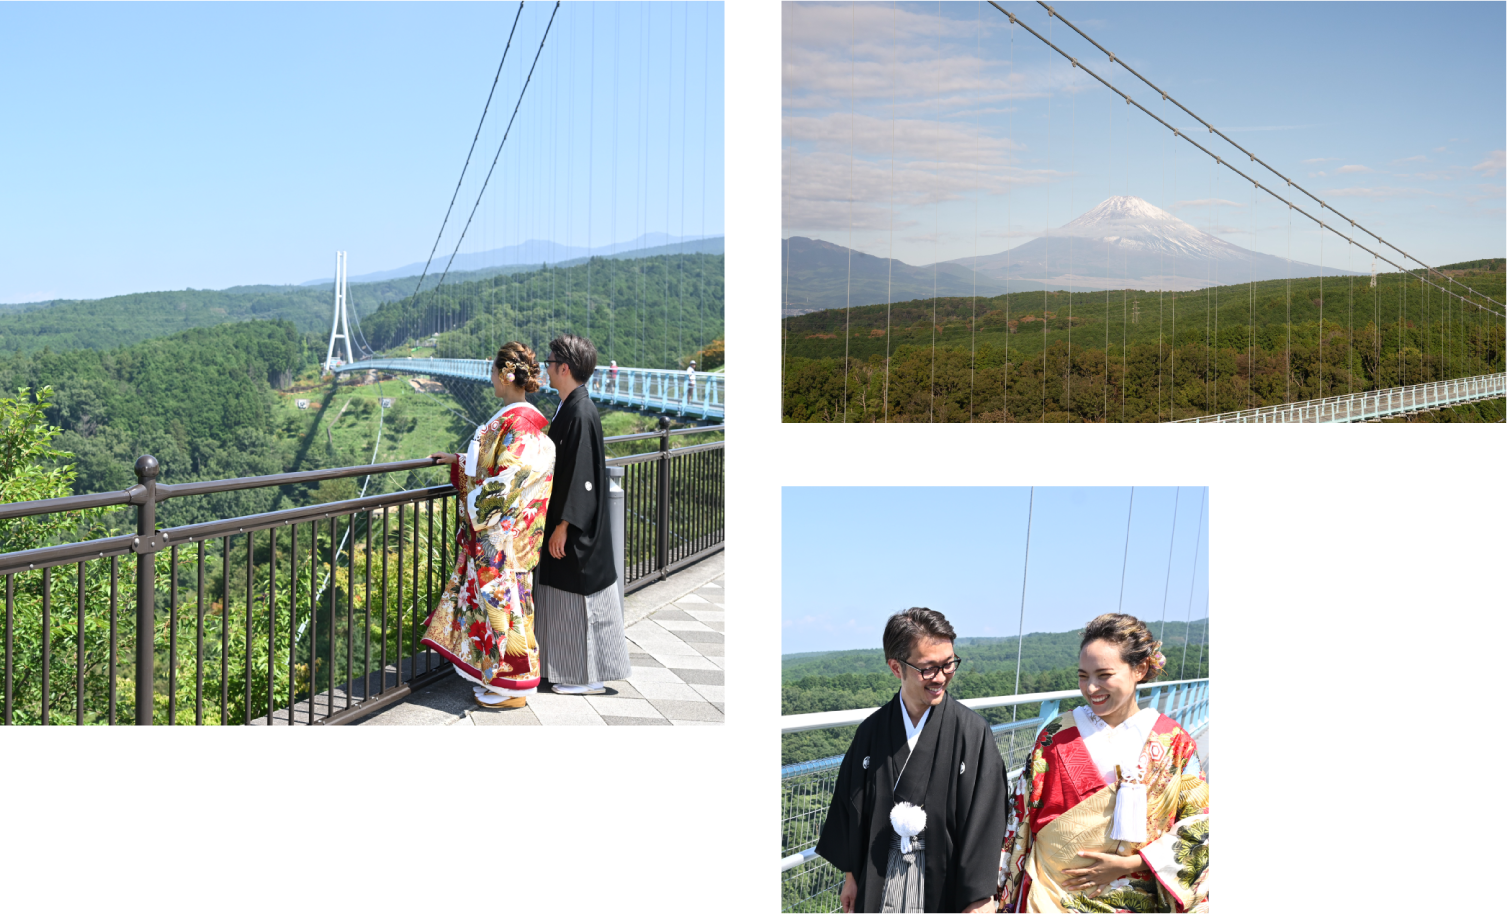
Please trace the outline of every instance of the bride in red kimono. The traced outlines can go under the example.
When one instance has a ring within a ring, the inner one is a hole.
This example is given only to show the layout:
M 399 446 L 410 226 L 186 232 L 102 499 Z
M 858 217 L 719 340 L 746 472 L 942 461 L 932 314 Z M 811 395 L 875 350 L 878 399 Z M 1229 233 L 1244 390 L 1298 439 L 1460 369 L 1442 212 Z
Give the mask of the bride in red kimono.
M 1080 648 L 1079 687 L 1088 704 L 1064 714 L 1043 728 L 1014 792 L 1011 822 L 1003 850 L 998 901 L 1000 911 L 1208 911 L 1209 786 L 1200 769 L 1194 739 L 1175 721 L 1151 708 L 1136 707 L 1136 685 L 1155 679 L 1166 662 L 1146 626 L 1133 616 L 1112 612 L 1095 618 L 1086 628 Z
M 457 561 L 442 597 L 427 622 L 422 643 L 451 661 L 459 675 L 472 682 L 477 702 L 485 707 L 521 709 L 540 682 L 539 647 L 534 631 L 533 571 L 539 560 L 546 511 L 552 487 L 555 449 L 544 430 L 549 421 L 526 400 L 526 394 L 540 389 L 540 369 L 530 348 L 512 341 L 499 350 L 492 368 L 493 389 L 504 405 L 492 418 L 477 428 L 466 454 L 433 454 L 433 459 L 450 465 L 451 481 L 461 496 L 461 522 L 456 525 Z

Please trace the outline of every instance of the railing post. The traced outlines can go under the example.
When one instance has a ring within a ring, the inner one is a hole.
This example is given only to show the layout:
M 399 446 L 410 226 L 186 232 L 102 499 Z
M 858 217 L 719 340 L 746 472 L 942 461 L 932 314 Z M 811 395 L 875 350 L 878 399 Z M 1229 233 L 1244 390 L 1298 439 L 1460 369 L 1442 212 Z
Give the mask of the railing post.
M 135 725 L 152 725 L 154 679 L 155 552 L 155 531 L 156 480 L 159 472 L 159 464 L 155 456 L 145 455 L 136 460 L 134 472 L 142 488 L 137 505 L 137 538 L 133 545 L 137 556 L 136 579 L 136 657 Z
M 670 422 L 667 416 L 661 416 L 659 420 L 660 446 L 660 456 L 657 469 L 658 484 L 656 546 L 657 565 L 660 579 L 667 577 L 666 567 L 669 563 L 669 535 L 670 467 L 669 462 L 670 440 L 669 433 Z

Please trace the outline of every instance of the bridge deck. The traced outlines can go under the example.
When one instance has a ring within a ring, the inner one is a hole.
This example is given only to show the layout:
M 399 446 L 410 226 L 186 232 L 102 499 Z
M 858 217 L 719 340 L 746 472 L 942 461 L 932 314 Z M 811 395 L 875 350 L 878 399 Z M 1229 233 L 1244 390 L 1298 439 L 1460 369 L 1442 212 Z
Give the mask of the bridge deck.
M 1374 421 L 1507 396 L 1507 372 L 1468 378 L 1426 383 L 1198 417 L 1176 420 L 1180 423 L 1313 423 Z

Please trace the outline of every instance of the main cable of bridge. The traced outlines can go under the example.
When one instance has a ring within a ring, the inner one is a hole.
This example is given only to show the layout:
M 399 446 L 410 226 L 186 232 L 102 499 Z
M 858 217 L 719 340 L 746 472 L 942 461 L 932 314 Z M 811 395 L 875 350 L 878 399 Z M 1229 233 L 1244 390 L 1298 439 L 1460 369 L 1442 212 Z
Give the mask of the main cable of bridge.
M 1446 280 L 1498 305 L 1504 304 L 1436 270 L 1417 258 L 1388 242 L 1343 214 L 1254 155 L 1155 85 L 1064 17 L 1051 6 L 1041 0 L 1037 0 L 1038 4 L 1048 11 L 1049 15 L 1059 19 L 1106 55 L 1112 63 L 1118 63 L 1133 75 L 1208 129 L 1210 133 L 1218 135 L 1227 142 L 1291 186 L 1308 196 L 1323 208 L 1327 209 L 1346 221 L 1354 228 L 1358 228 L 1407 259 L 1413 260 L 1431 273 L 1442 276 Z M 996 3 L 991 3 L 997 8 L 1004 12 Z
M 443 234 L 463 181 L 485 120 L 513 38 L 525 1 L 521 0 L 500 62 L 480 120 L 458 181 L 430 254 L 413 293 L 413 300 L 416 307 L 423 282 Z
M 1321 231 L 1326 229 L 1345 239 L 1349 243 L 1366 251 L 1375 257 L 1395 267 L 1402 273 L 1412 274 L 1414 271 L 1404 267 L 1384 255 L 1345 235 L 1332 226 L 1327 224 L 1306 211 L 1301 207 L 1282 197 L 1270 188 L 1264 185 L 1242 172 L 1224 159 L 1203 146 L 1186 134 L 1174 127 L 1120 90 L 1036 31 L 1001 6 L 994 0 L 987 0 L 990 4 L 1010 19 L 1013 24 L 1019 25 L 1036 38 L 1068 60 L 1076 68 L 1080 68 L 1109 89 L 1124 99 L 1128 105 L 1133 105 L 1144 113 L 1172 131 L 1174 135 L 1182 138 L 1213 159 L 1217 163 L 1224 166 L 1269 195 L 1286 205 L 1291 209 L 1308 218 L 1320 227 Z M 1442 292 L 1459 300 L 1496 316 L 1507 318 L 1507 310 L 1500 312 L 1494 310 L 1479 303 L 1465 298 L 1452 290 L 1447 289 L 1420 276 L 1420 281 L 1426 282 Z M 1352 228 L 1358 228 L 1377 238 L 1381 243 L 1398 250 L 1393 246 L 1364 228 L 1315 197 L 1323 208 L 1327 209 L 1351 224 Z M 1254 155 L 1230 141 L 1234 145 L 1250 157 L 1252 161 L 1258 161 Z M 1215 129 L 1202 120 L 1193 115 L 1202 124 L 1207 127 L 1211 133 L 1218 133 Z M 1061 15 L 1054 12 L 1051 7 L 1046 7 L 1053 18 L 1061 19 Z M 1165 100 L 1176 102 L 1158 89 Z M 1283 177 L 1284 181 L 1290 186 L 1295 186 L 1291 180 Z M 1262 162 L 1262 165 L 1281 177 L 1281 175 Z M 1404 257 L 1423 263 L 1415 258 L 1404 253 Z M 1125 65 L 1110 53 L 1110 59 Z M 1487 299 L 1496 304 L 1503 304 L 1492 299 Z M 1433 272 L 1425 263 L 1425 268 Z
M 509 135 L 531 80 L 539 58 L 542 53 L 554 20 L 560 5 L 560 0 L 557 0 L 552 10 L 550 19 L 542 37 L 528 75 L 520 92 L 514 109 L 496 153 L 478 194 L 475 202 L 439 282 L 441 286 L 456 256 L 483 197 Z

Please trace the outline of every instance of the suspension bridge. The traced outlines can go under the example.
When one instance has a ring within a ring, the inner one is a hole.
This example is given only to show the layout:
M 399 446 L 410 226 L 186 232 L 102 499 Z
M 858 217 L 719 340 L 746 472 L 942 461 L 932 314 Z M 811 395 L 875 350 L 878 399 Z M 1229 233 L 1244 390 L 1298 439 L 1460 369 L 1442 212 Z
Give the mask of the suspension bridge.
M 1305 280 L 1291 254 L 1291 223 L 1286 258 L 1245 250 L 1204 234 L 1211 249 L 1219 245 L 1235 274 L 1216 299 L 1199 292 L 1189 307 L 1188 289 L 1215 288 L 1218 266 L 1191 286 L 1166 285 L 1166 276 L 1178 277 L 1178 244 L 1140 280 L 1121 264 L 1130 248 L 1121 235 L 1083 241 L 1077 260 L 1051 225 L 1009 235 L 1035 234 L 1032 274 L 1007 251 L 978 257 L 979 216 L 972 207 L 975 255 L 918 268 L 881 256 L 878 269 L 851 256 L 855 216 L 858 137 L 879 127 L 890 137 L 890 162 L 865 162 L 876 178 L 888 172 L 890 200 L 867 200 L 870 210 L 889 210 L 891 252 L 894 247 L 896 91 L 857 90 L 865 61 L 853 49 L 904 43 L 898 15 L 885 8 L 860 27 L 848 12 L 822 20 L 826 28 L 851 28 L 840 84 L 834 79 L 799 104 L 816 105 L 815 97 L 849 96 L 833 107 L 826 146 L 843 149 L 848 190 L 844 218 L 849 238 L 845 263 L 807 244 L 809 259 L 828 258 L 803 275 L 818 277 L 804 290 L 792 276 L 788 240 L 783 308 L 824 295 L 831 311 L 785 318 L 782 383 L 787 421 L 1091 421 L 1262 422 L 1374 422 L 1503 398 L 1507 385 L 1507 316 L 1497 274 L 1478 282 L 1465 281 L 1403 249 L 1399 238 L 1386 238 L 1284 173 L 1134 69 L 1123 57 L 1132 47 L 1110 50 L 1052 6 L 1038 1 L 1046 21 L 1034 28 L 1012 3 L 978 3 L 979 23 L 1000 15 L 1009 20 L 1011 81 L 1015 80 L 1015 38 L 1047 50 L 1049 79 L 1073 80 L 1075 143 L 1078 88 L 1109 94 L 1111 155 L 1124 142 L 1117 116 L 1148 128 L 1170 144 L 1177 173 L 1176 149 L 1190 149 L 1211 173 L 1249 190 L 1253 237 L 1258 202 L 1274 203 L 1292 219 L 1309 221 L 1320 240 L 1320 266 Z M 1288 267 L 1285 304 L 1258 301 L 1257 281 L 1280 278 L 1281 271 L 1256 277 L 1258 259 L 1267 271 L 1285 258 Z M 1148 329 L 1148 308 L 1119 301 L 1122 285 L 1158 295 L 1155 326 Z M 1371 285 L 1356 291 L 1351 252 L 1372 257 Z M 889 94 L 887 116 L 859 115 L 856 102 Z M 1005 279 L 1043 290 L 1034 298 L 1018 292 L 993 301 Z M 1345 271 L 1321 252 L 1324 237 L 1344 243 Z M 1055 21 L 1093 48 L 1091 53 L 1070 51 L 1061 31 L 1049 33 Z M 1340 302 L 1324 301 L 1324 273 L 1339 273 Z M 980 326 L 992 333 L 993 363 L 982 361 Z M 1161 300 L 1171 293 L 1172 335 L 1164 335 Z M 1104 289 L 1102 310 L 1091 292 L 1051 292 L 1064 287 Z M 1017 329 L 1036 331 L 1037 339 L 1011 344 Z M 1103 337 L 1093 323 L 1074 340 L 1074 325 L 1103 320 Z M 906 103 L 915 104 L 924 90 L 907 85 Z M 1048 160 L 1052 157 L 1050 106 L 1046 118 Z M 883 242 L 882 216 L 867 228 Z M 1112 323 L 1122 323 L 1122 340 L 1111 340 Z M 947 101 L 938 73 L 935 103 Z M 1396 270 L 1377 280 L 1376 263 Z M 1095 251 L 1097 268 L 1084 259 L 1083 248 Z M 1089 306 L 1073 316 L 1074 297 Z M 897 55 L 890 77 L 902 81 Z M 1072 152 L 1063 173 L 1076 175 Z M 966 42 L 971 57 L 984 38 Z M 1294 300 L 1294 284 L 1302 285 L 1303 300 Z M 892 365 L 908 382 L 892 381 Z M 1045 266 L 1067 259 L 1053 274 Z M 1243 287 L 1249 275 L 1249 311 Z M 909 387 L 919 371 L 919 391 Z M 1366 306 L 1355 300 L 1370 292 Z
M 547 14 L 520 2 L 488 98 L 436 238 L 410 297 L 368 317 L 375 343 L 369 341 L 347 291 L 345 251 L 337 254 L 333 317 L 324 368 L 333 373 L 391 372 L 490 385 L 491 354 L 511 338 L 527 343 L 542 357 L 549 340 L 565 332 L 593 339 L 601 362 L 586 386 L 591 399 L 608 406 L 704 421 L 725 420 L 725 373 L 707 369 L 704 352 L 721 336 L 721 267 L 686 244 L 707 239 L 707 207 L 717 188 L 707 186 L 717 158 L 709 143 L 722 130 L 710 101 L 721 73 L 712 73 L 712 36 L 721 14 L 714 3 L 618 6 L 544 4 Z M 446 285 L 460 262 L 483 260 L 496 249 L 461 254 L 469 235 L 479 247 L 473 227 L 517 240 L 505 250 L 516 266 L 485 281 Z M 629 242 L 600 247 L 602 222 L 615 237 L 620 231 L 619 203 L 642 244 L 640 253 Z M 491 128 L 497 151 L 484 176 L 469 167 Z M 515 101 L 504 126 L 487 119 L 496 98 Z M 652 245 L 650 210 L 663 212 L 666 244 Z M 421 339 L 447 357 L 403 357 Z M 687 205 L 700 205 L 699 234 L 688 235 Z M 476 197 L 462 224 L 456 204 L 469 189 Z M 527 240 L 530 232 L 567 238 L 567 245 Z M 438 249 L 452 239 L 448 260 Z M 699 179 L 699 196 L 686 184 Z

